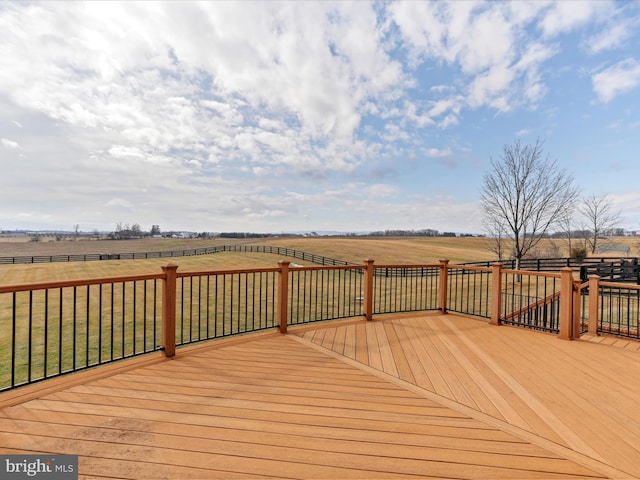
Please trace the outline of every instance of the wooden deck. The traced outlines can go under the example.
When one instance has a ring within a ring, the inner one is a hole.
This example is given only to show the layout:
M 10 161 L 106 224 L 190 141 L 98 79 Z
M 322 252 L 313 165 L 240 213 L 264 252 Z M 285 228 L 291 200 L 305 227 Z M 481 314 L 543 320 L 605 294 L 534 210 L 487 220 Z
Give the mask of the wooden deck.
M 619 341 L 617 346 L 602 337 L 570 342 L 549 335 L 511 327 L 496 327 L 479 320 L 452 315 L 423 315 L 368 322 L 344 322 L 290 331 L 289 335 L 260 334 L 181 349 L 171 361 L 153 355 L 34 385 L 0 395 L 0 453 L 78 453 L 80 478 L 179 479 L 246 478 L 491 478 L 640 478 L 640 345 Z

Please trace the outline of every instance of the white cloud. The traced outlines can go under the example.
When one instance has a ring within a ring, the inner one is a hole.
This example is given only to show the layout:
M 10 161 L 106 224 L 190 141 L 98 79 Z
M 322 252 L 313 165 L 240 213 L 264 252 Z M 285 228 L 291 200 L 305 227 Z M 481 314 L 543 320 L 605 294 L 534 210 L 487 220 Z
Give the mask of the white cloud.
M 407 140 L 410 138 L 409 134 L 402 128 L 400 126 L 393 123 L 387 123 L 384 128 L 385 134 L 381 137 L 388 142 L 393 142 Z
M 367 185 L 364 189 L 364 194 L 371 198 L 391 198 L 395 197 L 398 193 L 397 188 L 391 185 L 381 184 L 373 184 L 371 185 Z
M 123 158 L 144 159 L 145 157 L 144 153 L 140 149 L 136 147 L 130 147 L 119 145 L 114 145 L 107 151 L 111 156 L 117 158 Z
M 498 111 L 512 133 L 519 125 L 535 125 L 535 119 L 511 123 L 520 110 L 531 112 L 544 102 L 557 68 L 550 61 L 562 55 L 566 38 L 577 45 L 587 37 L 594 53 L 622 45 L 634 29 L 615 28 L 616 22 L 599 19 L 610 7 L 579 3 L 575 11 L 559 2 L 452 2 L 214 2 L 8 3 L 0 11 L 0 126 L 4 124 L 0 149 L 20 151 L 3 159 L 8 175 L 0 176 L 0 200 L 22 198 L 20 209 L 62 227 L 79 223 L 94 229 L 153 217 L 153 223 L 180 228 L 272 230 L 289 223 L 321 220 L 352 227 L 354 211 L 370 226 L 391 221 L 415 222 L 406 228 L 431 227 L 429 213 L 398 216 L 399 209 L 413 210 L 407 197 L 424 164 L 455 168 L 473 155 L 458 158 L 447 145 L 475 145 L 472 136 L 486 128 Z M 605 102 L 637 85 L 635 56 L 626 52 L 628 60 L 598 71 L 588 64 L 581 71 L 592 71 L 595 92 Z M 433 209 L 446 213 L 445 200 L 420 197 Z M 413 184 L 409 189 L 398 184 L 409 177 Z M 332 229 L 332 225 L 312 225 L 313 229 Z M 573 64 L 562 75 L 579 71 Z M 23 194 L 34 188 L 39 196 Z M 474 122 L 465 132 L 464 121 Z
M 448 157 L 452 155 L 452 152 L 450 148 L 442 149 L 434 148 L 430 148 L 425 151 L 427 156 L 434 158 L 439 158 Z
M 550 3 L 538 25 L 545 36 L 552 37 L 569 32 L 578 27 L 585 24 L 595 18 L 606 18 L 607 14 L 611 12 L 613 8 L 613 3 L 605 0 L 599 1 L 583 0 L 563 1 L 561 0 Z
M 618 95 L 632 90 L 640 85 L 640 62 L 632 58 L 628 58 L 591 76 L 594 91 L 602 102 L 606 103 L 610 101 Z
M 638 22 L 625 19 L 619 19 L 602 31 L 590 37 L 586 42 L 586 47 L 590 53 L 597 54 L 609 50 L 618 48 L 633 35 L 634 30 L 638 28 Z
M 406 111 L 403 117 L 412 121 L 416 123 L 419 127 L 423 127 L 428 125 L 432 125 L 435 123 L 431 117 L 428 113 L 418 113 L 418 108 L 414 102 L 407 101 L 405 107 Z
M 455 52 L 463 72 L 475 74 L 493 69 L 498 65 L 510 64 L 516 53 L 514 49 L 515 33 L 514 25 L 506 19 L 502 10 L 494 8 L 484 11 L 473 17 L 460 33 L 452 47 L 452 52 Z
M 0 144 L 4 147 L 8 149 L 19 149 L 20 147 L 19 143 L 8 139 L 2 138 L 0 140 Z
M 0 90 L 10 92 L 14 102 L 79 128 L 99 132 L 113 158 L 121 158 L 123 144 L 141 160 L 189 148 L 202 164 L 208 159 L 261 161 L 263 168 L 290 162 L 283 152 L 313 158 L 317 169 L 351 171 L 359 161 L 348 148 L 361 120 L 360 108 L 372 99 L 382 108 L 385 95 L 395 99 L 404 82 L 401 64 L 386 54 L 376 13 L 368 3 L 338 4 L 255 3 L 249 10 L 240 4 L 191 4 L 188 9 L 176 4 L 87 4 L 41 4 L 10 7 L 5 16 L 7 23 L 21 26 L 19 35 L 0 34 L 0 41 L 8 51 L 0 62 L 0 72 L 11 72 L 11 76 L 0 73 Z M 325 145 L 337 142 L 336 157 L 325 160 L 312 153 L 316 142 Z M 259 110 L 262 118 L 254 119 Z
M 557 52 L 553 46 L 531 40 L 530 26 L 549 8 L 540 2 L 491 3 L 469 2 L 395 2 L 388 8 L 410 50 L 416 64 L 433 60 L 447 64 L 453 69 L 459 67 L 460 73 L 455 84 L 444 87 L 440 84 L 430 88 L 432 92 L 444 96 L 433 109 L 433 115 L 443 115 L 443 120 L 438 122 L 438 126 L 443 127 L 457 124 L 461 107 L 481 108 L 487 107 L 504 112 L 523 105 L 534 107 L 541 101 L 547 91 L 540 73 L 541 66 Z M 562 24 L 565 29 L 575 22 L 567 20 Z
M 506 111 L 510 109 L 508 98 L 509 87 L 515 77 L 514 72 L 506 65 L 496 65 L 482 75 L 476 76 L 469 88 L 469 94 L 468 101 L 471 107 L 476 108 L 480 107 L 484 105 L 488 105 L 500 111 Z
M 120 207 L 129 208 L 133 207 L 133 204 L 129 201 L 125 199 L 119 198 L 114 198 L 106 202 L 105 206 L 110 207 Z

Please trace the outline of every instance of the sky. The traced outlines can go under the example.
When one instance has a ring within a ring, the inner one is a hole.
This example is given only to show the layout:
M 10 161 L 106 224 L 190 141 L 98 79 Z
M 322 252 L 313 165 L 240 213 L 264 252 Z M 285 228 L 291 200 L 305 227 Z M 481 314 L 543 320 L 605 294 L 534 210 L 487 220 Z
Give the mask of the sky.
M 621 214 L 621 227 L 640 231 L 640 2 L 592 1 L 440 2 L 302 2 L 20 2 L 0 2 L 0 229 L 114 230 L 117 224 L 138 224 L 144 229 L 231 232 L 369 231 L 392 229 L 428 229 L 472 233 L 483 233 L 479 202 L 482 179 L 507 144 L 544 142 L 544 152 L 572 176 L 583 197 L 604 195 Z

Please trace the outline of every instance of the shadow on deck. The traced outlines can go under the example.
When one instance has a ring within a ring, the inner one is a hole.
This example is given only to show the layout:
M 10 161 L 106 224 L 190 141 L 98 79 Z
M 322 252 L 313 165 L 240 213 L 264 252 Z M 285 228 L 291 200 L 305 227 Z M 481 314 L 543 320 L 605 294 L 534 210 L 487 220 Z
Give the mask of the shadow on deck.
M 18 389 L 0 396 L 0 452 L 5 453 L 78 453 L 80 478 L 183 479 L 242 478 L 640 478 L 640 381 L 640 351 L 587 341 L 562 341 L 550 335 L 509 327 L 496 327 L 479 320 L 457 316 L 424 314 L 366 322 L 362 321 L 338 322 L 290 329 L 289 335 L 259 334 L 183 348 L 174 359 L 148 356 Z

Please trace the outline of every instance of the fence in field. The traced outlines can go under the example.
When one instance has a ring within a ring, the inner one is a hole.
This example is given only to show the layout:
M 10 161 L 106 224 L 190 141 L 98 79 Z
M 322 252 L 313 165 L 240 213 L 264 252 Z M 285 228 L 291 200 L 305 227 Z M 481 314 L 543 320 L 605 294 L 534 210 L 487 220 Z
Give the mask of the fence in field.
M 356 265 L 351 262 L 284 247 L 261 245 L 220 245 L 191 249 L 145 252 L 115 253 L 74 254 L 60 255 L 43 255 L 0 257 L 0 264 L 20 264 L 124 260 L 167 258 L 213 254 L 223 252 L 245 252 L 268 253 L 289 257 L 320 265 Z M 521 259 L 520 269 L 541 272 L 558 272 L 561 268 L 570 267 L 580 270 L 581 278 L 585 281 L 590 274 L 597 274 L 611 281 L 640 283 L 640 269 L 638 258 L 613 259 L 609 257 L 590 257 L 586 258 L 547 258 Z M 481 267 L 490 268 L 494 261 L 464 263 L 471 267 Z M 516 261 L 512 259 L 500 261 L 507 268 L 516 269 Z M 394 272 L 379 272 L 375 274 L 398 274 Z M 409 270 L 413 273 L 423 274 L 414 270 Z
M 606 267 L 624 265 L 638 265 L 638 257 L 615 258 L 609 257 L 587 257 L 585 258 L 525 258 L 520 261 L 520 270 L 525 270 L 541 272 L 557 272 L 562 268 L 570 267 L 578 270 L 584 267 L 588 269 L 600 266 Z M 516 269 L 516 260 L 511 259 L 500 261 L 505 268 Z M 495 261 L 468 262 L 464 265 L 467 265 L 490 267 Z M 588 271 L 589 274 L 597 272 Z
M 174 356 L 176 347 L 206 340 L 276 328 L 285 334 L 288 327 L 336 319 L 364 317 L 367 321 L 380 314 L 425 311 L 452 312 L 486 318 L 493 324 L 509 324 L 558 334 L 562 338 L 575 338 L 585 331 L 639 338 L 640 287 L 602 281 L 593 275 L 586 284 L 574 280 L 572 269 L 565 268 L 559 273 L 509 270 L 498 263 L 489 266 L 451 265 L 444 259 L 438 264 L 414 265 L 375 265 L 372 259 L 360 265 L 297 266 L 283 260 L 274 268 L 185 272 L 170 264 L 153 274 L 5 286 L 0 286 L 0 391 L 126 358 L 158 351 Z
M 615 261 L 610 261 L 587 265 L 580 266 L 580 277 L 583 282 L 587 282 L 590 275 L 598 275 L 601 279 L 612 282 L 625 283 L 633 283 L 640 286 L 640 266 L 636 257 L 632 259 L 623 259 Z
M 283 247 L 259 245 L 221 245 L 217 246 L 190 249 L 148 252 L 79 254 L 69 255 L 41 255 L 6 257 L 0 257 L 0 264 L 22 264 L 68 262 L 150 259 L 178 257 L 213 254 L 223 252 L 246 252 L 269 253 L 298 259 L 321 265 L 353 265 L 353 263 L 316 254 Z

